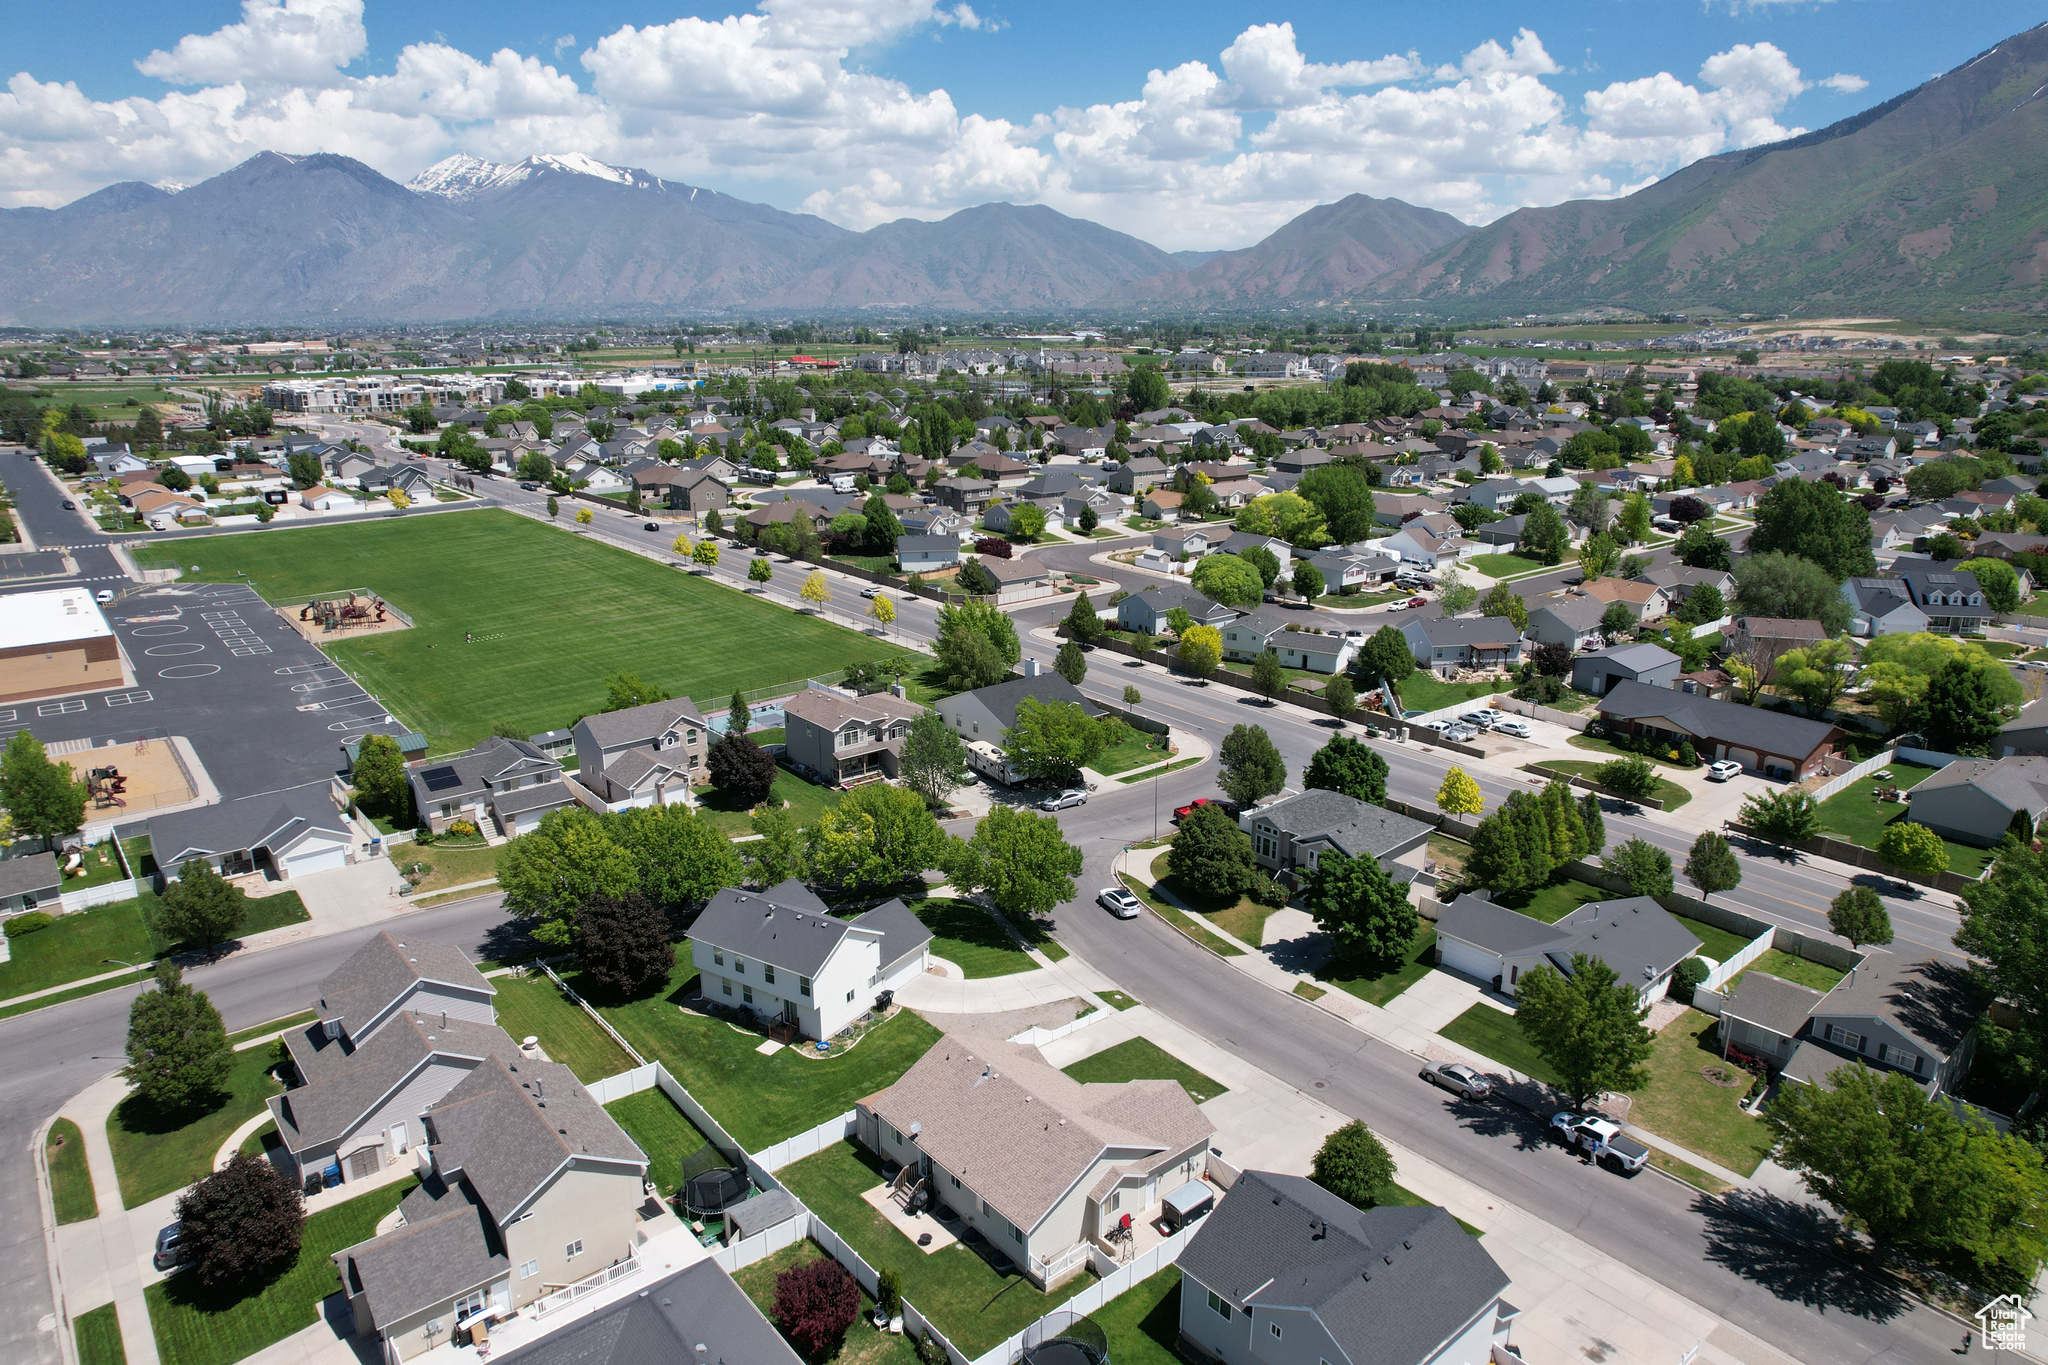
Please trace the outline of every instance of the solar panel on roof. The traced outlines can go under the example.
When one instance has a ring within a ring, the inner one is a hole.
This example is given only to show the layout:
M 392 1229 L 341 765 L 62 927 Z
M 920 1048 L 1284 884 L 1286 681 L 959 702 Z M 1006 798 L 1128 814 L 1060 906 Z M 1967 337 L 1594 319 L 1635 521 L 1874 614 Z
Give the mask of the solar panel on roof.
M 430 792 L 450 789 L 461 785 L 461 778 L 453 766 L 443 766 L 428 770 L 423 775 L 423 781 Z

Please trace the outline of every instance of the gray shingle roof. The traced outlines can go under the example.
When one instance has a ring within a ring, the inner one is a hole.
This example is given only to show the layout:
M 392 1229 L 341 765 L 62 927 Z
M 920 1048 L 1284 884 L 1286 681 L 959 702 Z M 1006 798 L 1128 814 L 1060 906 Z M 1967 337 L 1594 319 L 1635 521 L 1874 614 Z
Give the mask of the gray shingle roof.
M 334 1254 L 333 1259 L 348 1290 L 366 1293 L 374 1322 L 392 1323 L 507 1275 L 510 1261 L 487 1233 L 483 1214 L 460 1187 L 451 1188 L 432 1178 L 400 1201 L 406 1220 L 401 1227 Z
M 343 1055 L 335 1042 L 311 1055 L 319 1059 L 300 1070 L 306 1083 L 269 1100 L 287 1149 L 297 1152 L 342 1138 L 376 1106 L 434 1057 L 481 1059 L 492 1056 L 515 1063 L 520 1056 L 516 1042 L 498 1025 L 404 1013 L 358 1048 Z M 287 1034 L 287 1044 L 297 1062 L 310 1030 Z
M 1298 841 L 1326 838 L 1348 857 L 1380 859 L 1402 853 L 1427 839 L 1431 826 L 1342 793 L 1318 789 L 1311 789 L 1260 808 L 1254 818 L 1266 819 Z
M 899 556 L 908 553 L 959 553 L 960 543 L 956 535 L 926 535 L 906 534 L 899 537 L 896 542 L 896 551 Z
M 1442 1208 L 1384 1206 L 1362 1211 L 1302 1177 L 1247 1170 L 1203 1222 L 1179 1258 L 1183 1272 L 1241 1309 L 1250 1306 L 1298 1308 L 1313 1312 L 1352 1365 L 1417 1365 L 1494 1303 L 1510 1281 L 1487 1251 Z
M 1651 686 L 1631 679 L 1618 682 L 1597 704 L 1604 716 L 1625 719 L 1665 717 L 1698 738 L 1706 738 L 1797 759 L 1810 755 L 1837 732 L 1834 726 L 1772 710 Z
M 1568 943 L 1546 950 L 1546 955 L 1560 970 L 1569 973 L 1572 955 L 1582 952 L 1603 961 L 1623 980 L 1641 989 L 1701 947 L 1701 940 L 1648 896 L 1589 903 L 1556 922 L 1555 929 L 1569 936 Z
M 705 718 L 689 698 L 678 698 L 615 711 L 593 714 L 582 718 L 595 740 L 604 749 L 650 742 L 680 721 L 694 722 L 700 729 L 706 726 Z
M 1909 800 L 1919 809 L 1933 808 L 1933 800 L 1924 808 L 1917 807 L 1920 800 L 1960 787 L 1973 787 L 2010 811 L 2024 810 L 2037 817 L 2048 807 L 2048 756 L 2022 755 L 1998 759 L 1964 760 L 1947 764 L 1909 791 Z
M 1018 703 L 1027 696 L 1044 704 L 1071 703 L 1081 705 L 1090 716 L 1101 715 L 1104 709 L 1089 700 L 1060 675 L 1047 671 L 1034 676 L 1014 678 L 963 694 L 978 701 L 1003 728 L 1014 727 Z
M 52 853 L 46 851 L 0 861 L 0 896 L 11 897 L 27 894 L 55 893 L 61 890 L 63 878 Z
M 280 792 L 225 801 L 218 804 L 154 817 L 148 823 L 148 832 L 159 868 L 172 869 L 191 858 L 267 848 L 276 853 L 286 851 L 307 835 L 320 830 L 346 839 L 350 831 L 330 797 L 331 784 L 325 780 Z
M 1639 673 L 1647 672 L 1671 663 L 1679 663 L 1679 657 L 1658 645 L 1646 642 L 1612 646 L 1591 656 L 1605 659 L 1618 666 Z
M 378 933 L 320 982 L 317 1010 L 321 1019 L 345 1019 L 351 1032 L 390 1007 L 421 981 L 432 981 L 487 995 L 495 995 L 495 989 L 460 949 L 450 944 L 400 940 L 388 931 Z
M 1976 1022 L 1984 1003 L 1962 967 L 1931 959 L 1907 962 L 1887 950 L 1869 950 L 1863 963 L 1842 979 L 1814 1010 L 1815 1014 L 1883 1019 L 1920 1043 L 1928 1052 L 1944 1059 L 1953 1055 Z
M 1722 1009 L 1724 1017 L 1736 1018 L 1764 1028 L 1789 1039 L 1797 1036 L 1822 998 L 1822 993 L 1753 969 L 1744 973 Z
M 1485 895 L 1468 892 L 1444 909 L 1438 921 L 1438 932 L 1504 955 L 1528 953 L 1565 940 L 1566 936 L 1550 925 L 1497 904 Z
M 1436 617 L 1417 621 L 1432 648 L 1470 645 L 1500 647 L 1512 645 L 1520 636 L 1520 632 L 1507 617 L 1448 618 Z
M 705 1260 L 577 1319 L 546 1337 L 496 1358 L 500 1365 L 670 1365 L 699 1358 L 696 1349 L 703 1346 L 702 1359 L 729 1365 L 803 1365 L 800 1358 L 737 1285 L 714 1261 Z
M 427 1113 L 437 1171 L 457 1172 L 500 1226 L 509 1221 L 574 1157 L 637 1166 L 644 1172 L 648 1158 L 562 1064 L 521 1059 L 513 1063 L 487 1059 L 455 1086 Z
M 554 781 L 495 795 L 492 799 L 492 806 L 500 816 L 512 816 L 536 810 L 549 809 L 574 804 L 575 799 L 565 781 Z
M 734 1240 L 740 1240 L 795 1217 L 802 1211 L 802 1205 L 786 1190 L 769 1190 L 729 1208 L 725 1212 Z
M 857 922 L 833 917 L 821 901 L 798 883 L 789 881 L 763 892 L 729 888 L 716 893 L 691 927 L 690 937 L 726 950 L 741 957 L 802 975 L 815 977 Z M 882 929 L 886 936 L 886 925 L 863 926 Z

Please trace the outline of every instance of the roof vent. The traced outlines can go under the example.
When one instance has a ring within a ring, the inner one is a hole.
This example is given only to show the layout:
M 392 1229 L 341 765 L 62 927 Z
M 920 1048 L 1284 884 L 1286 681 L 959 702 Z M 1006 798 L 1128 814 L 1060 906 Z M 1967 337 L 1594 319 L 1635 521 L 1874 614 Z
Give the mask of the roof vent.
M 1412 1250 L 1412 1240 L 1403 1239 L 1402 1246 L 1404 1250 Z
M 1385 1264 L 1391 1265 L 1393 1258 L 1391 1252 L 1384 1254 L 1383 1260 Z

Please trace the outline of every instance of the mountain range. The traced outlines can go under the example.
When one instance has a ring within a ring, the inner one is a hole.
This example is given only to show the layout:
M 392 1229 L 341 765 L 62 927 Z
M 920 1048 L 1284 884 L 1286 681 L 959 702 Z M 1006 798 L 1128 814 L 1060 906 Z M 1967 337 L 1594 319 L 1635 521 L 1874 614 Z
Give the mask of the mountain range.
M 345 156 L 263 154 L 176 194 L 141 183 L 115 184 L 59 209 L 0 209 L 0 324 L 300 323 L 768 314 L 1174 312 L 1416 304 L 1444 313 L 1555 311 L 1605 304 L 1653 312 L 1697 308 L 1832 313 L 1860 307 L 2041 309 L 2048 258 L 2048 24 L 2009 39 L 1941 77 L 1840 123 L 1781 143 L 1704 158 L 1629 196 L 1518 210 L 1478 230 L 1436 210 L 1357 194 L 1307 211 L 1242 251 L 1169 253 L 1121 232 L 1040 206 L 983 204 L 935 222 L 903 219 L 862 232 L 574 154 L 536 155 L 510 165 L 455 155 L 402 185 Z

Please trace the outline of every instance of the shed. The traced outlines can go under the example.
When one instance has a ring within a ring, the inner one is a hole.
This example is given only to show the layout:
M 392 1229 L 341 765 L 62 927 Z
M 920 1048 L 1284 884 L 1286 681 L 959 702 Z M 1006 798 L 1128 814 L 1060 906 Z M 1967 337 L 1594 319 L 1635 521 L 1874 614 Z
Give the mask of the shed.
M 777 1189 L 768 1191 L 726 1209 L 728 1243 L 754 1236 L 787 1222 L 805 1211 L 789 1191 Z

